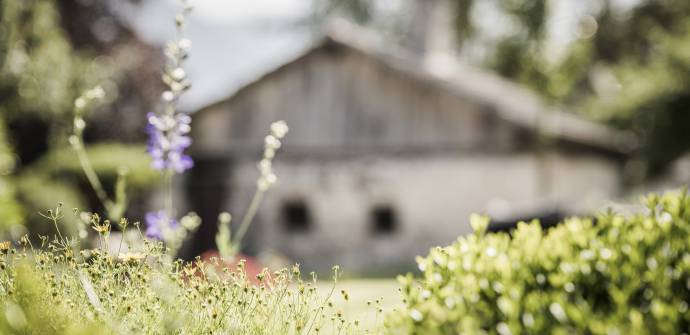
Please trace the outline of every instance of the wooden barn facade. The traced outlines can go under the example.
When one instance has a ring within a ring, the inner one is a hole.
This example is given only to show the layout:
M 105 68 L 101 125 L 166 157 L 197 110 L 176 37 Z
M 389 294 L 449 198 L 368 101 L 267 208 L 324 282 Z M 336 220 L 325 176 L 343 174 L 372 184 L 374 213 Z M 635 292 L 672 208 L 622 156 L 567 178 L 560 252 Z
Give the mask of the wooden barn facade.
M 255 189 L 257 173 L 256 164 L 271 121 L 286 120 L 291 129 L 273 165 L 279 180 L 267 196 L 247 241 L 250 252 L 269 250 L 285 255 L 309 269 L 326 270 L 335 263 L 353 272 L 388 272 L 412 266 L 415 255 L 426 253 L 431 246 L 449 244 L 459 235 L 469 233 L 469 215 L 476 212 L 493 215 L 497 225 L 536 215 L 552 221 L 566 215 L 588 211 L 621 192 L 620 171 L 625 158 L 625 135 L 547 107 L 534 94 L 492 74 L 448 61 L 435 63 L 399 50 L 386 49 L 376 37 L 342 26 L 314 44 L 312 48 L 250 84 L 228 98 L 198 111 L 193 117 L 193 145 L 191 151 L 197 164 L 183 185 L 188 208 L 198 211 L 206 221 L 198 236 L 200 244 L 212 245 L 217 213 L 226 209 L 241 217 Z

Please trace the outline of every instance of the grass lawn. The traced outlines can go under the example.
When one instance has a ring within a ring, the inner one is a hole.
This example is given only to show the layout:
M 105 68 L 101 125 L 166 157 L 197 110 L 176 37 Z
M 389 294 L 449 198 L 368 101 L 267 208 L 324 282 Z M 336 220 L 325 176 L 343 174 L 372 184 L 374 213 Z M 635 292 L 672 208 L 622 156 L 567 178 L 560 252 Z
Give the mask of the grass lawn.
M 356 320 L 360 321 L 361 329 L 374 329 L 382 325 L 383 315 L 393 309 L 402 305 L 401 297 L 398 291 L 399 285 L 395 279 L 380 279 L 346 279 L 342 280 L 337 283 L 331 299 L 336 309 L 341 309 L 348 320 L 352 321 Z M 318 291 L 324 296 L 328 294 L 332 287 L 332 282 L 323 281 L 318 284 Z M 345 289 L 349 296 L 348 302 L 346 301 L 340 291 Z M 383 309 L 383 313 L 377 313 L 376 300 L 380 300 L 379 306 Z M 366 303 L 371 301 L 371 306 Z

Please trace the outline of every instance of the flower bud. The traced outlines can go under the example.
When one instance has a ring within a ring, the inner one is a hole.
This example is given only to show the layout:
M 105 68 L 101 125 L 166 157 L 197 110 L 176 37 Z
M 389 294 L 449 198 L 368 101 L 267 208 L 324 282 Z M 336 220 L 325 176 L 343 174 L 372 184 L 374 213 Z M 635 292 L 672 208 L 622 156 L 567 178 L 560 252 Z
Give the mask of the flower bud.
M 273 184 L 277 181 L 277 177 L 274 173 L 270 173 L 265 176 L 266 181 L 270 184 L 268 185 L 271 185 Z
M 281 139 L 286 135 L 289 130 L 289 129 L 285 121 L 282 120 L 275 122 L 270 126 L 272 135 L 279 139 Z
M 186 77 L 186 73 L 184 70 L 184 69 L 177 67 L 179 68 L 175 68 L 170 74 L 173 79 L 177 81 L 181 81 L 182 80 Z
M 84 129 L 85 127 L 85 121 L 80 117 L 76 117 L 74 120 L 74 126 L 76 130 L 80 131 Z
M 265 137 L 265 147 L 268 149 L 279 149 L 281 146 L 281 142 L 276 137 L 272 135 L 269 135 Z
M 189 39 L 183 38 L 178 42 L 178 46 L 180 50 L 187 52 L 191 49 L 191 42 Z
M 185 21 L 185 19 L 183 15 L 182 14 L 178 14 L 175 19 L 175 23 L 177 27 L 182 27 L 184 25 Z
M 267 175 L 270 173 L 271 173 L 272 168 L 272 164 L 270 160 L 264 158 L 259 162 L 258 167 L 262 175 Z
M 86 100 L 82 97 L 80 97 L 75 100 L 74 105 L 76 109 L 83 109 L 86 105 Z
M 161 94 L 162 101 L 163 100 L 167 102 L 171 102 L 174 98 L 174 94 L 171 91 L 167 90 Z
M 222 224 L 227 224 L 231 222 L 232 217 L 230 213 L 226 212 L 221 212 L 218 217 L 218 221 Z
M 105 92 L 101 86 L 97 86 L 92 89 L 86 92 L 86 94 L 85 94 L 87 98 L 92 100 L 101 99 L 105 97 Z
M 271 148 L 266 148 L 264 151 L 264 158 L 267 159 L 272 159 L 275 155 L 275 150 Z
M 69 143 L 73 146 L 75 146 L 79 145 L 80 142 L 77 136 L 75 135 L 71 135 L 68 139 Z

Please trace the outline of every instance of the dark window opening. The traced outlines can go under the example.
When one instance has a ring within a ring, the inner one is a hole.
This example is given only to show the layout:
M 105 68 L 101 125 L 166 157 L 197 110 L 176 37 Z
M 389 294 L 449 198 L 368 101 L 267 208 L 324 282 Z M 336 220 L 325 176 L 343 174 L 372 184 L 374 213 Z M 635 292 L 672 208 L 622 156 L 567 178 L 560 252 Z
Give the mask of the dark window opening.
M 311 227 L 311 218 L 307 207 L 305 203 L 301 201 L 292 201 L 285 204 L 282 209 L 283 224 L 288 232 L 299 233 L 307 232 Z
M 373 209 L 371 215 L 372 225 L 372 229 L 373 233 L 378 234 L 385 235 L 394 233 L 398 227 L 397 221 L 395 213 L 391 207 L 385 206 L 381 206 Z

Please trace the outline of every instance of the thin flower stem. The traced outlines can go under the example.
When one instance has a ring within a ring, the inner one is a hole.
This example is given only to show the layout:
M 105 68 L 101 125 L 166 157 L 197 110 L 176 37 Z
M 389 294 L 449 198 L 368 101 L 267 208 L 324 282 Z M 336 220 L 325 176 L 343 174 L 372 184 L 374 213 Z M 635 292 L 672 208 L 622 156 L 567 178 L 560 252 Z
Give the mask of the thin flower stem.
M 241 242 L 258 210 L 263 199 L 264 194 L 266 190 L 257 189 L 253 197 L 247 212 L 243 219 L 233 240 L 233 244 L 238 250 Z
M 53 218 L 53 223 L 56 229 L 58 236 L 63 244 L 64 245 L 66 245 L 66 241 L 60 231 L 58 222 L 56 218 Z
M 119 255 L 121 252 L 121 248 L 123 243 L 124 237 L 125 239 L 126 226 L 123 226 L 122 229 L 120 236 L 120 239 L 118 247 L 117 255 Z M 129 247 L 128 248 L 129 250 Z
M 323 299 L 323 301 L 317 308 L 319 311 L 315 313 L 310 323 L 310 325 L 308 329 L 307 330 L 306 335 L 310 334 L 313 327 L 317 321 L 318 316 L 322 313 L 322 311 L 321 307 L 325 306 L 328 302 L 328 301 L 333 295 L 337 283 L 335 279 L 332 285 L 331 289 L 327 296 Z
M 165 180 L 166 186 L 166 199 L 165 206 L 166 212 L 170 220 L 173 220 L 174 215 L 173 210 L 174 212 L 173 189 L 173 171 L 170 170 L 166 172 Z
M 108 198 L 107 194 L 90 161 L 84 147 L 83 141 L 82 137 L 75 134 L 72 138 L 74 139 L 71 143 L 73 149 L 76 153 L 82 169 L 86 175 L 87 179 L 100 201 L 108 212 L 109 215 L 112 205 L 112 201 Z

